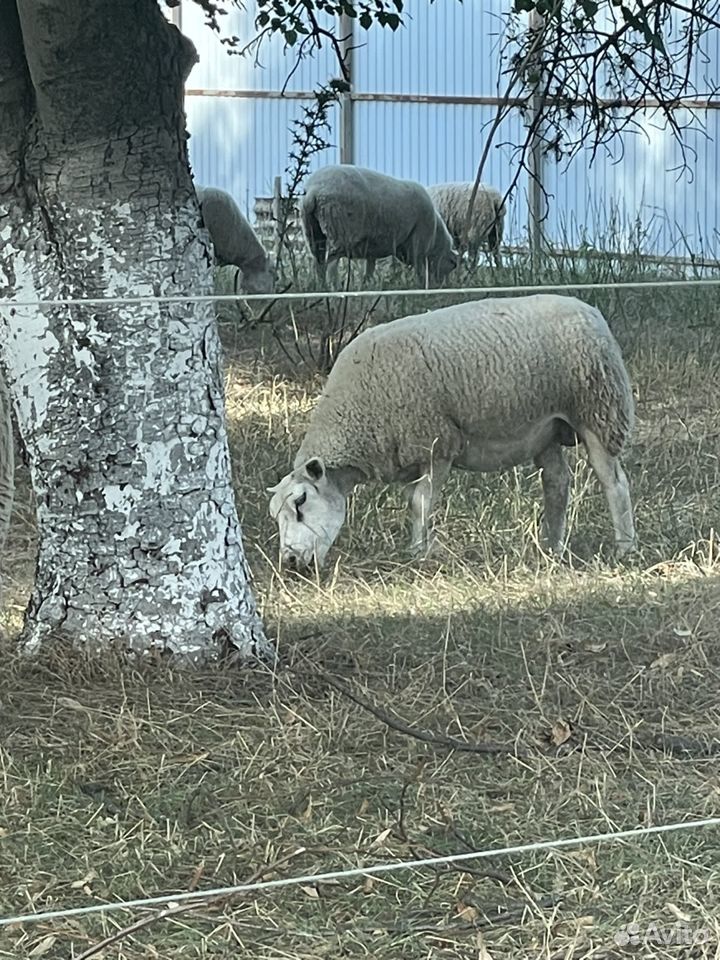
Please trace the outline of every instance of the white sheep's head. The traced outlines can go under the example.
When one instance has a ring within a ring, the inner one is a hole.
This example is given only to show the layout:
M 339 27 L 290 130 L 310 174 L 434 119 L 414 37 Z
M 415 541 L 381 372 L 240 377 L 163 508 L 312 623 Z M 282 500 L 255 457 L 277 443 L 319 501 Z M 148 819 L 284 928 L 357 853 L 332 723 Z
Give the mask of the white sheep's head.
M 323 566 L 329 550 L 336 539 L 344 522 L 346 513 L 346 498 L 328 476 L 322 459 L 316 457 L 310 459 L 280 480 L 276 486 L 267 488 L 272 495 L 269 506 L 270 516 L 278 522 L 281 562 L 297 570 Z

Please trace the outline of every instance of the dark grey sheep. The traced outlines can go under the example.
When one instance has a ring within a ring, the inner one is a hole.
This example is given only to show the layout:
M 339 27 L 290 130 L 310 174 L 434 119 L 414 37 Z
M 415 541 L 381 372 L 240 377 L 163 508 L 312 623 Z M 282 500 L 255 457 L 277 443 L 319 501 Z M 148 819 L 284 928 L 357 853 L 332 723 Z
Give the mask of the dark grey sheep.
M 204 223 L 213 244 L 216 261 L 219 266 L 236 265 L 242 274 L 242 290 L 249 294 L 263 294 L 272 292 L 274 285 L 273 267 L 270 258 L 249 223 L 230 194 L 220 188 L 196 186 L 196 191 Z
M 310 251 L 315 259 L 321 284 L 326 280 L 326 266 L 342 257 L 366 259 L 366 281 L 372 278 L 376 260 L 392 256 L 414 268 L 419 286 L 424 287 L 443 281 L 458 264 L 458 256 L 453 249 L 451 236 L 423 186 L 415 181 L 397 179 L 375 171 L 347 164 L 324 167 L 307 177 L 305 193 L 299 206 L 303 229 Z

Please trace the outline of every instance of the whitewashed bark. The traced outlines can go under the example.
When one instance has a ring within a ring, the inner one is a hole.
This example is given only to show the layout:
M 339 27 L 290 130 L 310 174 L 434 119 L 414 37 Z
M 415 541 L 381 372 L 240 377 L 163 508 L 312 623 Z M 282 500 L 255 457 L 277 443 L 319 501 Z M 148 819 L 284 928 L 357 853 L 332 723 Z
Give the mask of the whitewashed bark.
M 26 651 L 37 652 L 51 638 L 101 651 L 112 643 L 142 654 L 156 649 L 196 661 L 216 658 L 230 646 L 247 655 L 269 652 L 252 595 L 232 486 L 220 365 L 220 346 L 211 306 L 154 304 L 135 305 L 59 306 L 0 310 L 0 346 L 38 505 L 39 550 L 36 579 L 21 640 Z M 0 299 L 32 300 L 211 293 L 211 261 L 188 172 L 181 99 L 182 84 L 195 55 L 191 47 L 163 18 L 154 0 L 123 0 L 122 5 L 91 0 L 0 0 L 0 15 L 15 5 L 26 59 L 24 84 L 10 125 L 15 137 L 0 145 L 0 169 L 14 171 L 0 186 Z M 8 68 L 19 54 L 0 38 L 0 124 L 7 119 L 9 92 L 20 87 Z
M 8 532 L 14 495 L 14 465 L 13 432 L 11 416 L 11 404 L 2 373 L 0 371 L 0 556 L 2 556 Z

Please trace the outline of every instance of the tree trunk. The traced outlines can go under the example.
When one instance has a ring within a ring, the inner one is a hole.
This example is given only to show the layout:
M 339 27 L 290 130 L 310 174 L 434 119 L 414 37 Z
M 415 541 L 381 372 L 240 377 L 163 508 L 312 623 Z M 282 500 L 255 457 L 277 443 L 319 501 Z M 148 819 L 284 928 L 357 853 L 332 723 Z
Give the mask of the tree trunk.
M 0 373 L 0 557 L 3 553 L 10 521 L 14 492 L 14 440 L 11 415 L 10 399 L 3 379 Z
M 30 653 L 53 637 L 101 650 L 114 643 L 143 654 L 154 649 L 198 660 L 215 659 L 229 643 L 246 655 L 268 651 L 251 592 L 231 480 L 220 364 L 220 347 L 211 306 L 181 303 L 30 306 L 1 310 L 0 341 L 10 390 L 27 453 L 38 506 L 39 547 L 36 580 L 21 640 Z M 0 297 L 24 301 L 212 293 L 211 259 L 189 174 L 181 88 L 196 58 L 193 46 L 165 20 L 154 0 L 0 0 Z

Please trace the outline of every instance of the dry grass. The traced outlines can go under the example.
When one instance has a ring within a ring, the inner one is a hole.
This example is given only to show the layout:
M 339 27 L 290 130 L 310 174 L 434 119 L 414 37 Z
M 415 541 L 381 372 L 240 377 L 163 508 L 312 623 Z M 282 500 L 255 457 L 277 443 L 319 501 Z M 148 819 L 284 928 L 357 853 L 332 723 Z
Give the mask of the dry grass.
M 610 528 L 601 494 L 581 460 L 576 470 L 571 563 L 555 564 L 538 550 L 539 488 L 531 469 L 496 476 L 451 478 L 440 527 L 447 555 L 421 566 L 408 562 L 404 513 L 396 490 L 369 488 L 357 494 L 331 570 L 320 582 L 281 577 L 263 491 L 288 465 L 318 384 L 288 369 L 268 332 L 229 336 L 228 405 L 245 539 L 265 617 L 287 664 L 274 680 L 258 669 L 179 675 L 164 667 L 138 674 L 76 658 L 20 665 L 7 650 L 0 685 L 0 904 L 4 914 L 241 882 L 263 865 L 305 848 L 272 876 L 720 815 L 718 675 L 720 668 L 720 403 L 720 330 L 713 291 L 606 296 L 602 304 L 623 344 L 638 395 L 639 430 L 626 459 L 636 502 L 642 552 L 620 567 L 602 555 Z M 104 959 L 396 957 L 541 958 L 719 956 L 717 830 L 704 830 L 633 842 L 533 854 L 463 866 L 270 892 L 156 924 L 103 952 Z M 0 931 L 0 957 L 74 957 L 136 915 L 112 914 Z M 415 727 L 477 743 L 510 744 L 508 753 L 486 756 L 433 746 L 394 731 L 347 696 L 345 689 Z M 15 623 L 27 591 L 33 535 L 29 510 L 19 509 L 5 566 L 10 578 L 9 624 Z M 673 941 L 624 948 L 613 937 L 633 920 Z M 710 942 L 683 947 L 683 924 Z

